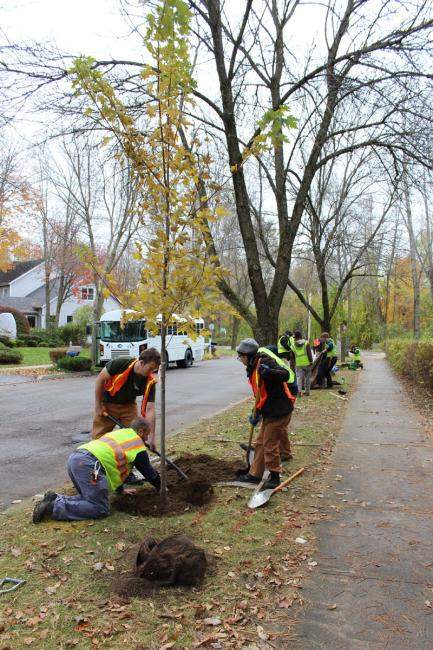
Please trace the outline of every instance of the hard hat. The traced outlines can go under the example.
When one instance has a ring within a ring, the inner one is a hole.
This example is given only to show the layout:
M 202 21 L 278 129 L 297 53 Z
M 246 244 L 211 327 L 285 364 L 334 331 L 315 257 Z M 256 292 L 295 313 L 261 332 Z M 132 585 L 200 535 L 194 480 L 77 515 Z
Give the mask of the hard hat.
M 249 355 L 255 355 L 259 349 L 259 345 L 256 340 L 252 338 L 248 338 L 241 341 L 236 350 L 238 354 Z

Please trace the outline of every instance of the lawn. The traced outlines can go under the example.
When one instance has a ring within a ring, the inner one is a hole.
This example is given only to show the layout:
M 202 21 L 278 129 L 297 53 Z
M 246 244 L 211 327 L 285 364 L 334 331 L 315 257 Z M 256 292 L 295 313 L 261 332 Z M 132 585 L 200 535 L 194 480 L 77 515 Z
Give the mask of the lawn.
M 0 536 L 0 576 L 21 577 L 27 581 L 18 591 L 2 596 L 4 611 L 0 618 L 0 647 L 20 648 L 29 646 L 46 650 L 65 648 L 123 647 L 147 649 L 208 647 L 233 648 L 258 648 L 262 639 L 288 648 L 292 637 L 287 610 L 295 611 L 302 606 L 302 576 L 316 567 L 314 522 L 321 518 L 320 503 L 323 474 L 334 436 L 338 433 L 347 402 L 336 397 L 329 391 L 313 391 L 312 397 L 300 399 L 291 426 L 295 460 L 284 466 L 284 477 L 305 466 L 305 473 L 285 492 L 275 495 L 267 507 L 252 512 L 246 506 L 250 491 L 240 488 L 215 488 L 216 496 L 212 502 L 197 510 L 188 509 L 181 515 L 162 517 L 132 517 L 116 511 L 108 519 L 91 522 L 60 523 L 52 521 L 35 526 L 30 521 L 33 504 L 29 502 L 18 506 L 4 515 Z M 181 531 L 214 557 L 214 567 L 201 589 L 166 588 L 145 599 L 123 599 L 113 594 L 111 586 L 118 572 L 132 569 L 138 543 L 148 533 L 158 538 Z M 250 400 L 169 439 L 169 450 L 173 457 L 184 453 L 204 453 L 223 458 L 242 456 L 236 443 L 247 438 L 246 416 L 252 406 Z M 348 396 L 353 391 L 356 374 L 345 371 Z
M 10 368 L 26 366 L 46 365 L 52 363 L 49 354 L 50 348 L 38 347 L 17 347 L 12 349 L 14 349 L 20 352 L 23 356 L 23 360 L 21 364 L 16 365 L 6 364 L 0 365 L 3 368 L 8 367 Z M 90 357 L 90 348 L 83 348 L 79 355 Z

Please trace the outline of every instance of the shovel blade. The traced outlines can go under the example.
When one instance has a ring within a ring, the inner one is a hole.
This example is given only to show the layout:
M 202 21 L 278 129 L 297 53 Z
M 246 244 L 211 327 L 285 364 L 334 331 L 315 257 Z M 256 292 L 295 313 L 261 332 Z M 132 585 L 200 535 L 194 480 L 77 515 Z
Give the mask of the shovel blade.
M 252 496 L 248 503 L 248 507 L 251 509 L 255 509 L 264 505 L 268 502 L 273 492 L 273 489 L 268 489 L 257 493 Z

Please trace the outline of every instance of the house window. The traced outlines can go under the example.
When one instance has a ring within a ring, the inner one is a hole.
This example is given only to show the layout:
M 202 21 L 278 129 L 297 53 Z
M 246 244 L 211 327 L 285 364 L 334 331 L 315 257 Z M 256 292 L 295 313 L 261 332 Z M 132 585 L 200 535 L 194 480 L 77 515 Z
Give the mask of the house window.
M 8 296 L 9 294 L 9 287 L 7 286 L 3 287 L 0 287 L 0 295 L 4 296 Z
M 33 315 L 27 315 L 27 318 L 30 328 L 35 328 L 36 326 L 36 317 Z
M 82 287 L 81 290 L 81 298 L 82 300 L 86 300 L 93 301 L 94 299 L 94 287 Z
M 71 323 L 73 320 L 73 316 L 71 315 L 67 315 L 67 323 Z

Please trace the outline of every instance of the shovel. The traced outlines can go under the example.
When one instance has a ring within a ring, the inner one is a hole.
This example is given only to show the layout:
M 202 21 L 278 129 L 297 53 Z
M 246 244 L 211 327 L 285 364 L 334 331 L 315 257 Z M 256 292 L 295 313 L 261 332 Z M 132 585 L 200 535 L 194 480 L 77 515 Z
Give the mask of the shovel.
M 188 480 L 188 476 L 172 461 L 166 457 L 165 459 L 166 463 L 172 467 L 178 474 L 183 480 Z M 109 419 L 114 423 L 120 428 L 124 428 L 121 422 L 106 412 L 102 414 Z M 155 455 L 161 458 L 161 454 L 155 450 L 151 450 Z
M 252 461 L 254 458 L 254 451 L 252 448 L 252 440 L 254 432 L 255 425 L 251 424 L 250 429 L 249 438 L 246 452 L 246 456 L 247 468 L 239 470 L 235 473 L 239 476 L 248 474 L 251 467 Z M 257 408 L 260 398 L 260 384 L 259 384 L 254 406 L 252 413 L 252 416 L 255 417 Z
M 273 494 L 280 491 L 296 478 L 303 473 L 305 468 L 301 468 L 277 487 L 273 489 L 267 489 L 252 495 L 248 503 L 248 508 L 255 509 L 264 505 L 267 503 Z

